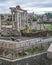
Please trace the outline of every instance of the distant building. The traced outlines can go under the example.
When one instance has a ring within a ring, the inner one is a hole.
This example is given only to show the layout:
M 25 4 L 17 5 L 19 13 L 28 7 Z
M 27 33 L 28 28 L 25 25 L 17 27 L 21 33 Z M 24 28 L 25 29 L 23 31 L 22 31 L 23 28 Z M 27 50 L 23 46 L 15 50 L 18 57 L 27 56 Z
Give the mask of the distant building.
M 42 19 L 43 21 L 47 21 L 48 19 L 46 15 L 43 15 Z
M 0 13 L 1 17 L 2 24 L 4 24 L 8 21 L 11 21 L 11 14 L 1 14 Z

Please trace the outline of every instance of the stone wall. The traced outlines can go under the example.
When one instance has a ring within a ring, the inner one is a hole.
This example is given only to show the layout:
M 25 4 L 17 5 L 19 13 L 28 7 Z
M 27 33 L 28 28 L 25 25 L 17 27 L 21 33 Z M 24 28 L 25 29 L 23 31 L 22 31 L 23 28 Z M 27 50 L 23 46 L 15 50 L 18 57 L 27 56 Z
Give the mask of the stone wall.
M 2 64 L 0 65 L 50 65 L 50 61 L 47 57 L 47 53 L 42 53 L 32 56 L 26 57 L 19 59 L 18 58 L 16 62 L 12 62 L 4 61 L 2 59 Z
M 16 49 L 20 51 L 21 50 L 29 48 L 32 48 L 33 45 L 34 49 L 36 47 L 41 47 L 41 45 L 45 47 L 49 47 L 50 43 L 51 45 L 52 39 L 52 38 L 46 39 L 34 38 L 36 39 L 32 39 L 24 41 L 17 42 L 5 40 L 0 40 L 0 47 L 2 47 L 12 49 Z

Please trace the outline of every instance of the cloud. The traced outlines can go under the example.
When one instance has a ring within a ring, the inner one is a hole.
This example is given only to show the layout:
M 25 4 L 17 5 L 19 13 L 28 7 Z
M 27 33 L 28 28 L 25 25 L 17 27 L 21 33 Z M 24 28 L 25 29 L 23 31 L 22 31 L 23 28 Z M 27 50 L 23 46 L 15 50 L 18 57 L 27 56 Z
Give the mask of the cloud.
M 10 9 L 8 8 L 13 7 L 15 7 L 17 5 L 21 5 L 22 8 L 27 10 L 29 12 L 33 12 L 33 11 L 38 14 L 43 13 L 47 11 L 52 11 L 52 0 L 0 0 L 0 13 L 10 13 Z
M 34 12 L 36 14 L 44 14 L 46 12 L 52 12 L 52 8 L 51 7 L 49 8 L 43 8 L 31 7 L 26 7 L 28 8 L 23 8 L 29 11 L 27 12 Z

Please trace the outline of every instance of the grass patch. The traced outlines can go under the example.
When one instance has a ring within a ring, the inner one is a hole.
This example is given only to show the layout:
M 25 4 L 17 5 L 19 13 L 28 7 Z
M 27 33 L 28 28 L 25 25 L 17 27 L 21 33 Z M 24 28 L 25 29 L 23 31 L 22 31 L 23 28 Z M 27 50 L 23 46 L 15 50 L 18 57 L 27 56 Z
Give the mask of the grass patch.
M 19 53 L 18 54 L 19 57 L 24 57 L 22 56 L 28 55 L 24 52 L 26 51 L 23 51 Z
M 11 54 L 11 51 L 5 51 L 5 56 L 8 56 L 6 55 Z
M 52 29 L 52 25 L 50 24 L 44 24 L 44 28 L 42 23 L 41 25 L 41 29 L 49 30 Z M 40 30 L 40 24 L 37 24 L 37 30 Z
M 48 25 L 48 23 L 45 27 L 45 29 L 49 29 L 47 30 L 52 29 L 52 25 Z
M 3 34 L 0 36 L 9 37 L 12 35 L 7 33 L 5 34 Z
M 25 56 L 29 54 L 36 54 L 42 52 L 44 50 L 46 50 L 46 48 L 42 47 L 43 48 L 39 47 L 38 47 L 31 49 L 27 49 L 19 53 L 18 54 L 19 57 L 21 57 Z

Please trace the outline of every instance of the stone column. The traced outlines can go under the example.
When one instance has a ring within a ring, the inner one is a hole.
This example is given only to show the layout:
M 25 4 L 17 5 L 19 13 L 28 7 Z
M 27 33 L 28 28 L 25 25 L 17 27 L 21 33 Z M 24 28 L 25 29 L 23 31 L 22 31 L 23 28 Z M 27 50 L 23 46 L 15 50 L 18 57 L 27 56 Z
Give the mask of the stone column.
M 14 22 L 13 11 L 11 12 L 12 14 L 12 29 L 14 29 Z
M 29 25 L 28 22 L 28 13 L 26 13 L 26 20 L 28 25 Z
M 21 26 L 21 12 L 19 16 L 20 17 L 19 20 L 20 18 L 19 22 L 20 26 Z
M 15 28 L 17 31 L 17 13 L 15 11 Z
M 17 15 L 15 11 L 15 22 L 17 22 Z
M 26 24 L 28 25 L 28 16 L 27 12 L 24 12 L 24 16 L 25 20 L 24 18 Z
M 24 19 L 23 17 L 23 25 L 27 24 L 26 23 L 26 13 L 24 11 L 23 15 Z
M 15 15 L 15 20 L 16 24 L 16 28 L 18 31 L 21 25 L 21 13 L 17 12 Z
M 19 23 L 20 25 L 19 20 L 19 12 L 17 12 L 17 29 L 19 32 Z
M 0 32 L 1 30 L 1 14 L 0 16 Z

